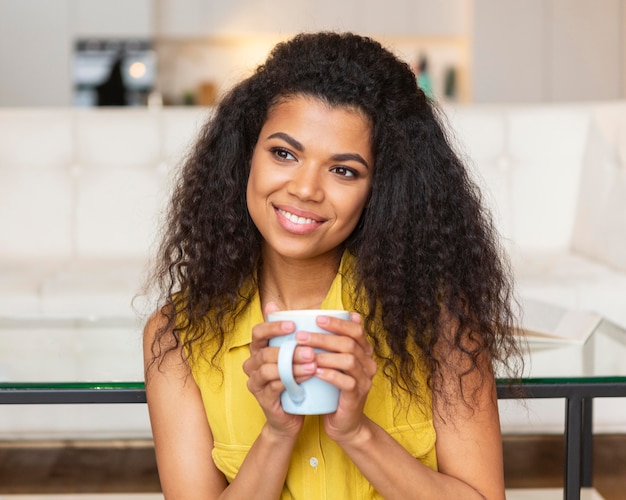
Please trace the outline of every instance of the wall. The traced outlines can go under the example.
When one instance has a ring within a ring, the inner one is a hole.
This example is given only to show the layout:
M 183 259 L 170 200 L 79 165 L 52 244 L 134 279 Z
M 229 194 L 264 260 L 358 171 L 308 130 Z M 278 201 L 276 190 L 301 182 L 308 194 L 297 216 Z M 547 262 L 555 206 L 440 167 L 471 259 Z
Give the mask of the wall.
M 474 102 L 546 102 L 619 99 L 626 97 L 626 0 L 599 0 L 592 2 L 583 0 L 475 0 L 473 29 L 472 66 L 472 94 Z

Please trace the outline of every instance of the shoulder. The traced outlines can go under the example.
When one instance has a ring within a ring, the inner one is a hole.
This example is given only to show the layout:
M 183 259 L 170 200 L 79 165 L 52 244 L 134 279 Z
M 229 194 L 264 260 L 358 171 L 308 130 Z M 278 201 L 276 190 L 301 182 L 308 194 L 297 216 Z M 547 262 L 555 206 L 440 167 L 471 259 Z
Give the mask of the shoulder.
M 174 371 L 185 374 L 189 371 L 182 355 L 182 345 L 178 337 L 174 332 L 175 328 L 175 322 L 171 313 L 171 309 L 166 306 L 159 309 L 150 316 L 145 325 L 143 331 L 143 353 L 146 382 L 154 372 L 161 371 Z

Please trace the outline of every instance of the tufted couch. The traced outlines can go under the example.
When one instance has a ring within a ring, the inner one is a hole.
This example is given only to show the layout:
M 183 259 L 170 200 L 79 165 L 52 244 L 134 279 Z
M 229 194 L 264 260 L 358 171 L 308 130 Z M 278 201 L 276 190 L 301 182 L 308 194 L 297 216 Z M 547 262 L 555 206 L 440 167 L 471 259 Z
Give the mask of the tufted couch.
M 0 109 L 0 317 L 37 318 L 82 318 L 87 317 L 136 318 L 131 302 L 139 288 L 158 233 L 159 220 L 169 195 L 171 176 L 211 109 L 193 107 L 153 109 Z M 594 311 L 626 327 L 626 102 L 566 105 L 506 106 L 450 106 L 445 108 L 455 145 L 467 161 L 483 192 L 510 253 L 520 295 L 568 307 Z M 112 429 L 113 434 L 149 435 L 145 412 L 128 417 L 129 425 L 104 425 L 97 418 L 84 429 Z M 20 417 L 0 417 L 0 434 L 6 435 L 21 427 Z M 563 414 L 549 408 L 542 424 L 533 429 L 552 430 Z M 505 418 L 505 429 L 519 430 L 526 426 L 526 417 Z M 124 347 L 127 359 L 140 357 L 139 340 Z M 620 422 L 606 421 L 607 429 L 619 428 Z M 0 377 L 11 378 L 0 366 Z
M 626 327 L 626 102 L 600 104 L 482 107 L 460 108 L 449 112 L 451 125 L 457 132 L 457 141 L 466 155 L 491 207 L 511 258 L 520 295 L 575 309 L 592 310 Z
M 4 208 L 0 214 L 0 315 L 27 316 L 102 316 L 133 317 L 130 299 L 137 292 L 148 257 L 154 242 L 160 213 L 166 202 L 170 175 L 208 112 L 203 107 L 165 110 L 134 110 L 6 109 L 0 111 L 0 194 Z

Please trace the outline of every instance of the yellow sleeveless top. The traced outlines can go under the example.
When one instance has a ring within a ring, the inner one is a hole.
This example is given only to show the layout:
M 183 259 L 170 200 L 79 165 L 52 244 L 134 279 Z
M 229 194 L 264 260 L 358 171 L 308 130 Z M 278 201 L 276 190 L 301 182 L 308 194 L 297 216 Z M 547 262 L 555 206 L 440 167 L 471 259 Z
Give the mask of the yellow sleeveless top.
M 234 479 L 248 451 L 260 433 L 265 417 L 255 398 L 247 389 L 247 377 L 242 368 L 243 362 L 248 358 L 252 327 L 264 321 L 258 291 L 250 304 L 238 317 L 232 335 L 225 340 L 224 350 L 217 360 L 221 373 L 203 359 L 211 356 L 194 356 L 195 362 L 191 363 L 193 376 L 200 389 L 214 440 L 213 461 L 230 483 Z M 373 488 L 339 446 L 325 434 L 322 416 L 307 416 L 293 453 L 281 499 L 330 499 L 335 500 L 350 499 L 361 500 L 382 498 Z M 392 392 L 390 382 L 379 367 L 363 412 L 384 429 L 415 457 L 429 467 L 436 470 L 435 433 L 433 424 L 430 393 L 421 394 L 420 401 L 426 402 L 423 406 L 414 402 L 409 406 L 409 399 L 399 391 Z M 340 270 L 322 304 L 322 309 L 349 309 L 348 285 Z M 427 387 L 422 376 L 422 387 Z M 394 397 L 397 392 L 401 397 Z

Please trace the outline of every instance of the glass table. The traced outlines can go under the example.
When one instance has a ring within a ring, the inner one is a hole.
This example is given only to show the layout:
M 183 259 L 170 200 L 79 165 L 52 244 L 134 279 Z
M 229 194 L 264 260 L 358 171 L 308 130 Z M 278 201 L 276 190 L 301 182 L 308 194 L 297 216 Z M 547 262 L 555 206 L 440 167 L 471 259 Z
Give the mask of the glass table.
M 145 403 L 141 347 L 142 322 L 128 318 L 50 318 L 44 319 L 0 318 L 0 404 L 87 404 L 110 403 Z M 564 494 L 566 499 L 580 499 L 580 488 L 592 486 L 592 465 L 591 461 L 593 442 L 592 413 L 594 398 L 626 397 L 626 330 L 602 319 L 584 344 L 529 342 L 526 351 L 526 371 L 520 381 L 498 380 L 498 397 L 502 399 L 519 398 L 563 398 L 565 402 L 566 469 Z
M 142 322 L 134 318 L 99 318 L 95 317 L 77 318 L 55 317 L 42 319 L 38 318 L 0 318 L 0 403 L 27 404 L 130 403 L 146 403 L 143 379 L 142 340 Z
M 580 499 L 580 487 L 592 487 L 593 417 L 593 399 L 598 398 L 626 397 L 626 329 L 602 318 L 584 344 L 576 344 L 564 342 L 529 341 L 525 350 L 525 372 L 520 381 L 498 380 L 498 395 L 499 399 L 518 398 L 563 398 L 565 402 L 565 446 L 564 499 Z

